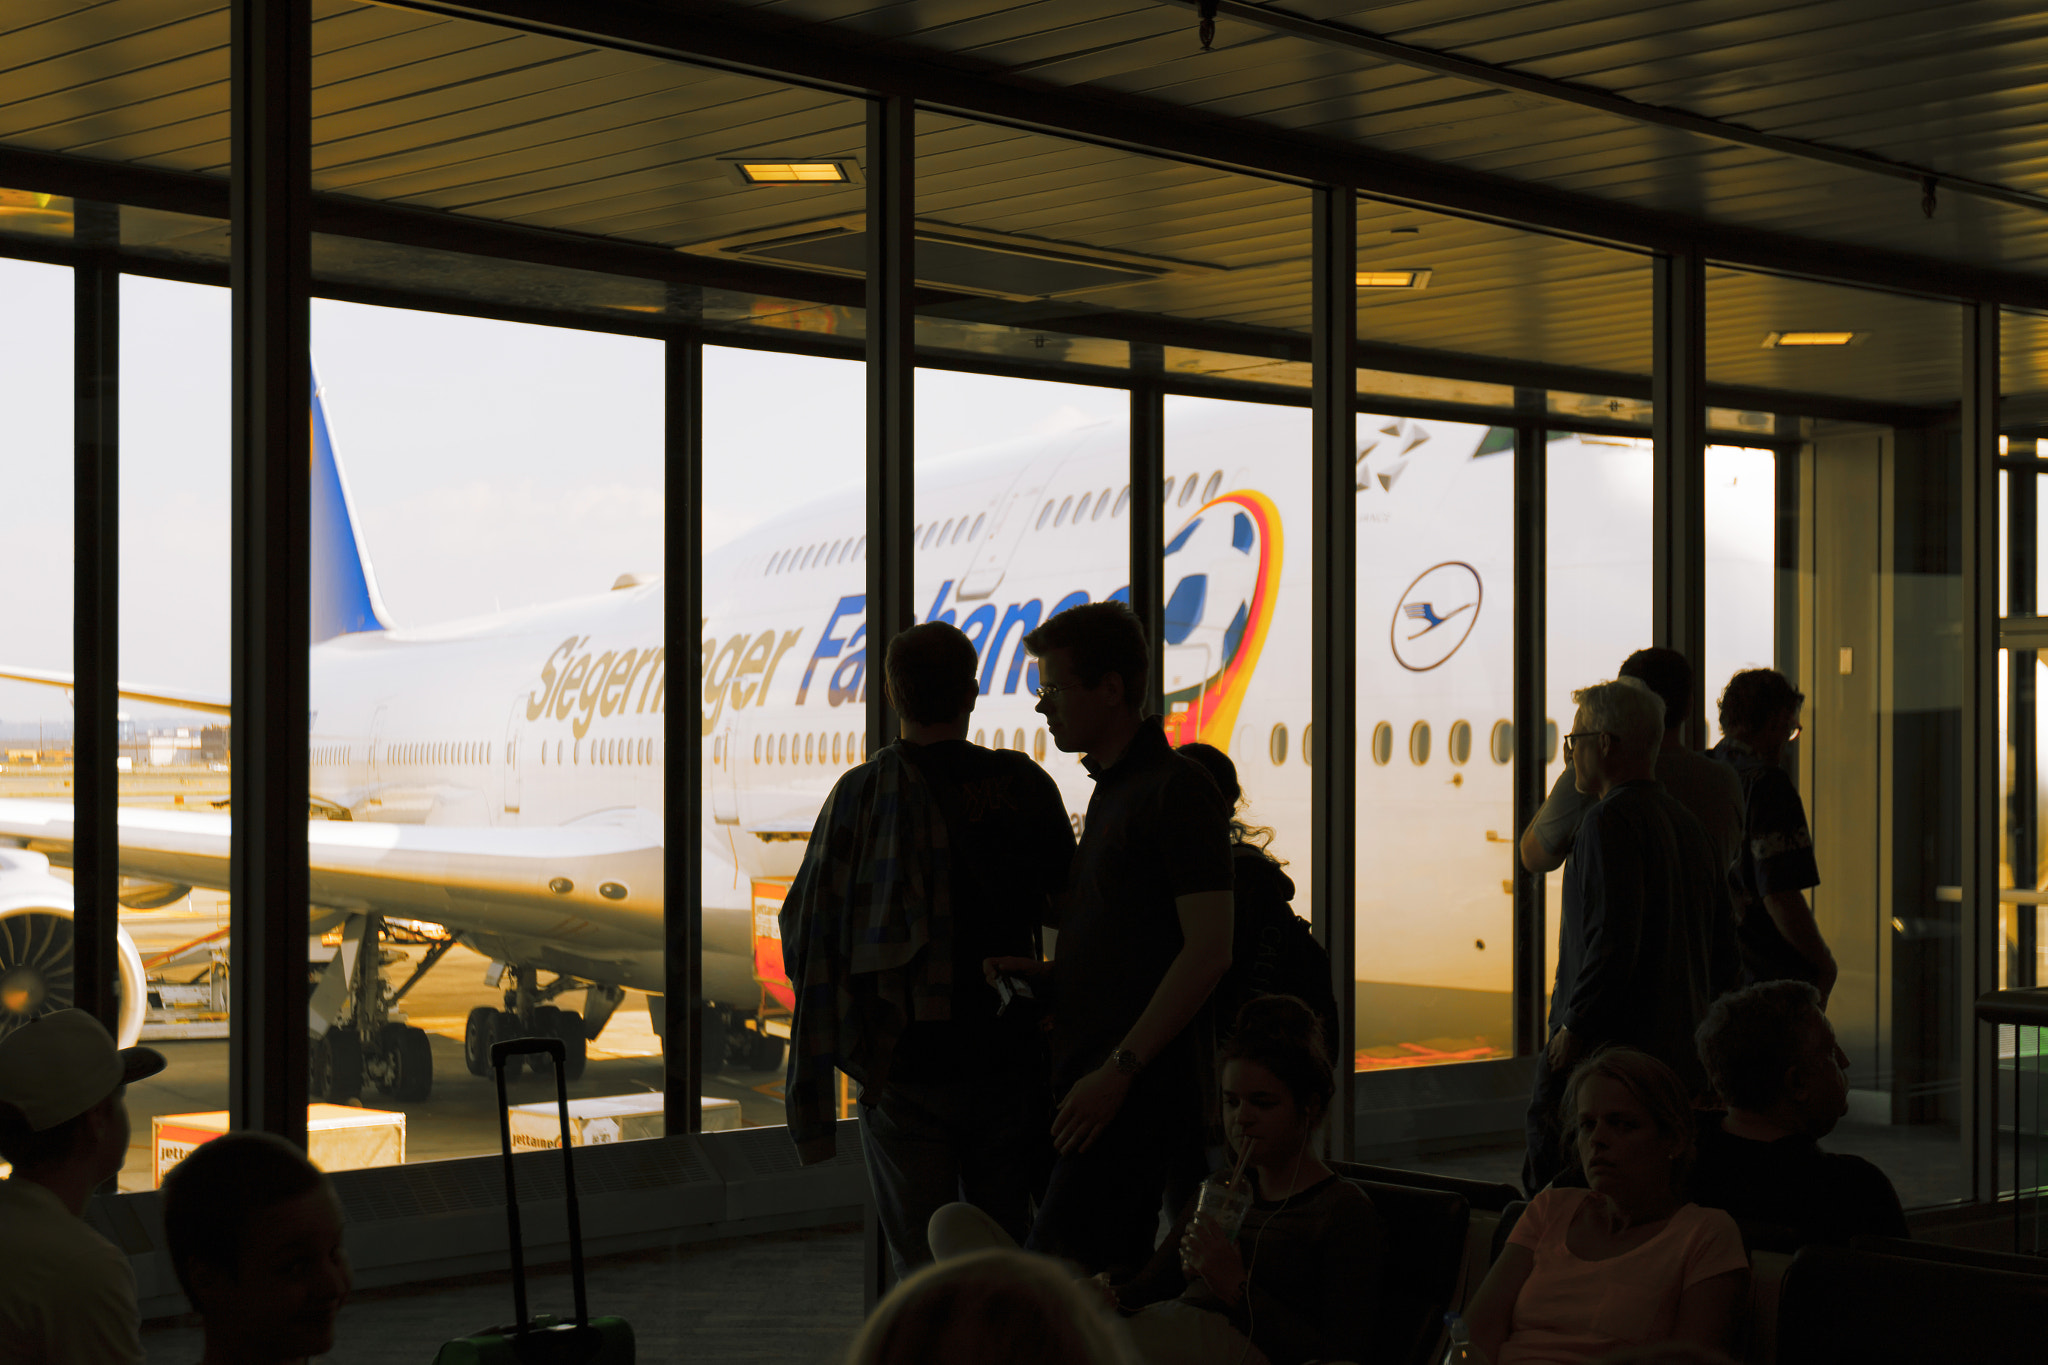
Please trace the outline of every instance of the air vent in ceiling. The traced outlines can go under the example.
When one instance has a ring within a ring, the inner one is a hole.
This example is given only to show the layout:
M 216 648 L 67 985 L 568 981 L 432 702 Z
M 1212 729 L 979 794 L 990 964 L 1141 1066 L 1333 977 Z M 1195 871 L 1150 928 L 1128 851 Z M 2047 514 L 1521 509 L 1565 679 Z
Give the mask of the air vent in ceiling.
M 917 282 L 931 287 L 1013 299 L 1030 299 L 1065 296 L 1108 287 L 1177 277 L 1222 273 L 1222 267 L 989 232 L 922 220 L 915 225 L 915 267 Z M 858 276 L 864 274 L 867 234 L 864 214 L 799 223 L 686 247 L 693 253 L 741 257 L 838 275 Z

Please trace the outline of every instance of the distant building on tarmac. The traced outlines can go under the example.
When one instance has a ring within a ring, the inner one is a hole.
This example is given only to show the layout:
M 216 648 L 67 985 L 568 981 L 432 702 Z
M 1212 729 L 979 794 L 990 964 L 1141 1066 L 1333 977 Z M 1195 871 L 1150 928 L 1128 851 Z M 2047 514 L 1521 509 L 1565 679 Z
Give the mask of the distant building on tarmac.
M 224 765 L 228 763 L 231 747 L 231 726 L 207 726 L 199 730 L 199 761 L 208 765 Z

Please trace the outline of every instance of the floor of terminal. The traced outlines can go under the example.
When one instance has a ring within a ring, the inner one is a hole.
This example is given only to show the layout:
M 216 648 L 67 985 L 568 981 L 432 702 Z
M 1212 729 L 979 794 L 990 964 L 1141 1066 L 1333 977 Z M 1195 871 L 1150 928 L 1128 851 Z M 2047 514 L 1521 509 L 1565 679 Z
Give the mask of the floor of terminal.
M 738 1239 L 677 1244 L 663 1250 L 595 1260 L 587 1268 L 590 1310 L 627 1317 L 634 1329 L 640 1360 L 713 1360 L 725 1365 L 829 1365 L 840 1360 L 863 1316 L 860 1228 L 856 1225 L 761 1235 Z M 510 1283 L 503 1274 L 363 1292 L 343 1310 L 336 1348 L 325 1360 L 331 1364 L 431 1360 L 439 1343 L 512 1318 Z M 202 1354 L 197 1324 L 180 1321 L 145 1328 L 148 1365 L 192 1365 Z M 534 1311 L 569 1314 L 572 1296 L 566 1266 L 555 1266 L 529 1280 Z

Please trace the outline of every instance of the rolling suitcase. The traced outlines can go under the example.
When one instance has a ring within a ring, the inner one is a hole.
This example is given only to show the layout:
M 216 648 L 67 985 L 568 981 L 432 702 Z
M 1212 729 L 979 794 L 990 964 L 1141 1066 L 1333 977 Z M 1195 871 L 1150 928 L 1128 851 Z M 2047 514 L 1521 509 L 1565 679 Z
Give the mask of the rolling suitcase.
M 442 1344 L 434 1365 L 585 1365 L 632 1365 L 636 1355 L 630 1323 L 616 1316 L 593 1319 L 588 1316 L 578 1200 L 574 1178 L 571 1137 L 567 1105 L 564 1043 L 555 1038 L 523 1038 L 494 1043 L 489 1051 L 496 1078 L 503 1153 L 516 1322 Z M 552 1314 L 529 1317 L 506 1085 L 506 1058 L 526 1053 L 546 1053 L 552 1058 L 558 1093 L 575 1318 L 567 1322 Z

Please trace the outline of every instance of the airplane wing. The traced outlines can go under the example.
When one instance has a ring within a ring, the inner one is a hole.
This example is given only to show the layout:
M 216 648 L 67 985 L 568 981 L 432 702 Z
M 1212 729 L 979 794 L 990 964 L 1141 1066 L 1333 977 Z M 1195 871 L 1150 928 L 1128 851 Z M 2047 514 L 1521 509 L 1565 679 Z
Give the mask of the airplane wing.
M 214 694 L 207 694 L 175 689 L 152 687 L 129 683 L 118 683 L 117 689 L 120 696 L 128 699 L 218 715 L 232 715 L 229 698 Z M 61 688 L 68 691 L 75 686 L 74 674 L 67 672 L 10 667 L 0 667 L 0 680 L 20 682 Z
M 312 902 L 315 906 L 429 920 L 457 930 L 541 938 L 593 956 L 662 947 L 663 851 L 657 831 L 630 817 L 619 822 L 504 829 L 315 820 L 307 823 Z M 125 808 L 118 812 L 121 875 L 224 890 L 228 884 L 231 815 Z M 61 866 L 71 862 L 73 811 L 68 803 L 0 799 L 0 840 L 44 853 Z

